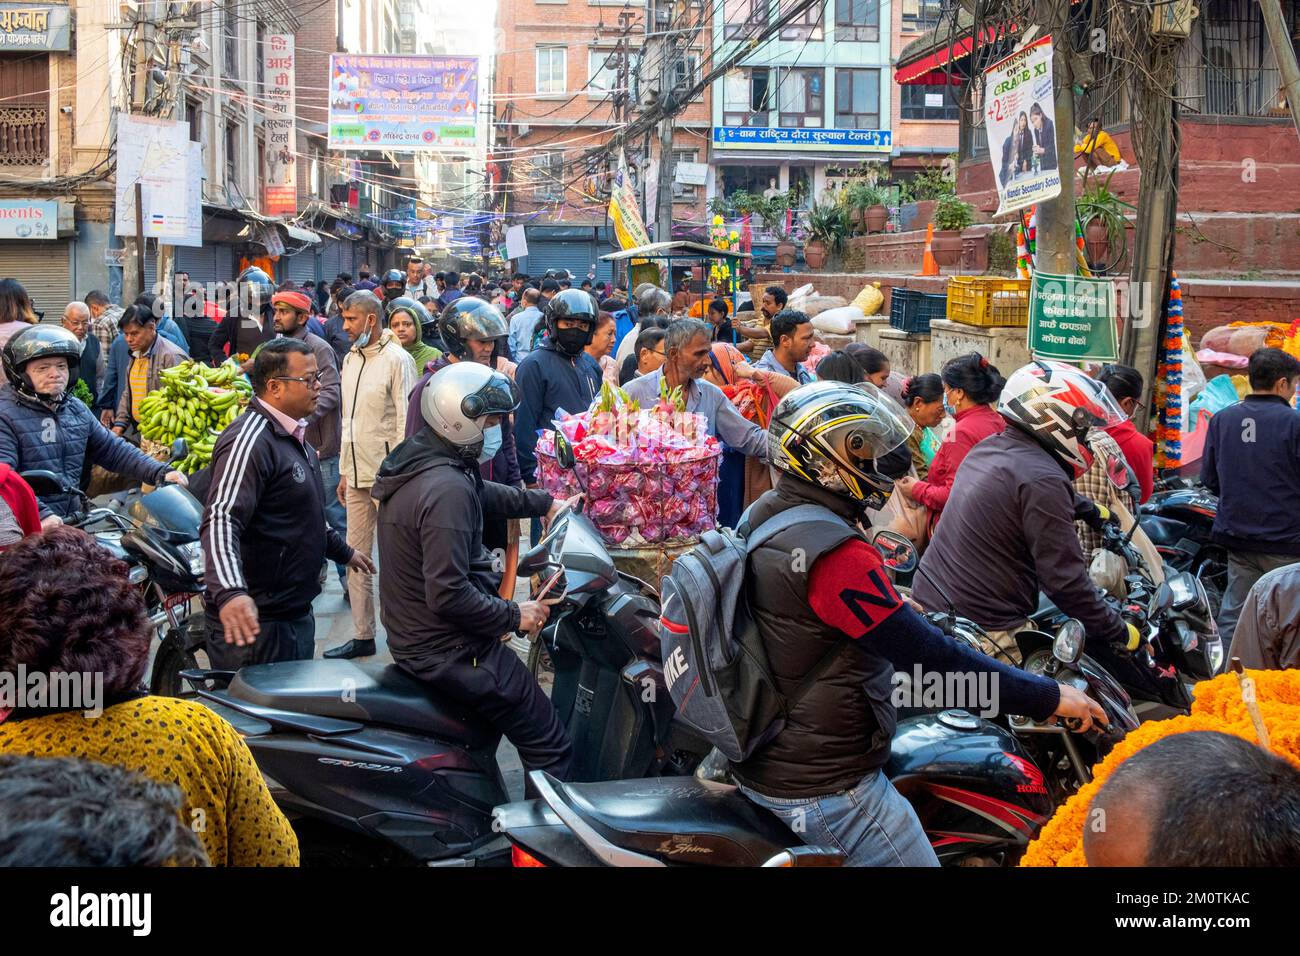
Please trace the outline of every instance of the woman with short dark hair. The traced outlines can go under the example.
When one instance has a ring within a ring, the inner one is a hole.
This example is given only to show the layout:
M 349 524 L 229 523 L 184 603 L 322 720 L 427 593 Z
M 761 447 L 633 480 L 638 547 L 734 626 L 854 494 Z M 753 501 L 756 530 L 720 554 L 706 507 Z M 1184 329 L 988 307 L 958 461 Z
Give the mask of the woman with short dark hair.
M 298 842 L 287 820 L 274 803 L 249 750 L 233 727 L 201 704 L 145 694 L 141 689 L 153 631 L 140 591 L 127 580 L 127 568 L 82 531 L 63 526 L 23 540 L 0 555 L 0 667 L 0 671 L 71 675 L 71 680 L 47 681 L 47 687 L 78 692 L 75 699 L 22 700 L 20 708 L 0 713 L 0 752 L 39 757 L 80 757 L 137 770 L 158 781 L 177 785 L 184 795 L 183 820 L 195 827 L 213 865 L 298 865 Z

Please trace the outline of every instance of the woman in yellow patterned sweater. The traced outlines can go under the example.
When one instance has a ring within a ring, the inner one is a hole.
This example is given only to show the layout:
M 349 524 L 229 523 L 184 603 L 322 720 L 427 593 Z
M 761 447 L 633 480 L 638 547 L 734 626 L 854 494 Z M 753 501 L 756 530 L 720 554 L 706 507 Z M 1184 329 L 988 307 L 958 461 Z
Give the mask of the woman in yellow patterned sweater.
M 23 696 L 0 699 L 0 753 L 45 757 L 80 757 L 124 767 L 179 787 L 185 797 L 182 818 L 197 833 L 213 866 L 296 866 L 299 860 L 297 840 L 288 822 L 275 805 L 246 745 L 231 725 L 200 704 L 148 695 L 140 690 L 152 633 L 141 596 L 127 580 L 127 570 L 80 530 L 62 527 L 26 539 L 0 555 L 0 674 L 8 675 L 11 691 L 20 683 L 27 689 Z M 33 699 L 38 682 L 68 691 L 76 682 L 47 680 L 58 672 L 82 676 L 78 700 Z

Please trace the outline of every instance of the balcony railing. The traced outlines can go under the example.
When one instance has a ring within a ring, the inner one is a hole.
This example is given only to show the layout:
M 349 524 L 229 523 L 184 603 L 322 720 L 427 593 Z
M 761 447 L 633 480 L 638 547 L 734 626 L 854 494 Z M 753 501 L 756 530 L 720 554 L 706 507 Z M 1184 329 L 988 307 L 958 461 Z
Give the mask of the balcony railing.
M 48 108 L 39 106 L 0 107 L 0 166 L 24 166 L 45 164 L 48 159 Z

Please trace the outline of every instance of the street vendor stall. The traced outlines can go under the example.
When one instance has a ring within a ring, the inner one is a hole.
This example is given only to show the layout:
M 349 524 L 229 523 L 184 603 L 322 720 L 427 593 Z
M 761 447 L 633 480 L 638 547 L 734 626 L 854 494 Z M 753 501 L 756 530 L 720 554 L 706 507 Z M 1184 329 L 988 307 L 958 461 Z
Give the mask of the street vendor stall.
M 712 245 L 696 242 L 680 240 L 668 242 L 657 242 L 600 256 L 601 260 L 610 262 L 631 261 L 634 267 L 638 259 L 653 262 L 663 261 L 670 277 L 675 262 L 679 265 L 697 263 L 703 268 L 720 260 L 731 266 L 750 257 L 744 253 L 721 249 Z M 731 284 L 732 312 L 738 311 L 739 301 L 739 284 L 733 280 Z

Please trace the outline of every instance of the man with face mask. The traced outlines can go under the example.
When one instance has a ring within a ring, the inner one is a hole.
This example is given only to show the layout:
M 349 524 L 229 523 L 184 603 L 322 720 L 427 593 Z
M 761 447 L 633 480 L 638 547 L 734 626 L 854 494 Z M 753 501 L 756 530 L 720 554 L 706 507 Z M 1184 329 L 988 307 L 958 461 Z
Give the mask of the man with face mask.
M 483 481 L 478 468 L 489 460 L 503 418 L 518 407 L 518 390 L 508 377 L 471 359 L 451 364 L 433 376 L 419 393 L 422 427 L 384 459 L 372 490 L 379 503 L 378 534 L 381 565 L 381 608 L 390 650 L 397 665 L 493 725 L 515 745 L 526 769 L 542 769 L 564 781 L 570 773 L 573 746 L 551 703 L 516 654 L 499 639 L 510 631 L 539 629 L 549 616 L 549 606 L 535 601 L 515 602 L 498 597 L 500 575 L 481 539 L 484 520 L 553 517 L 567 502 L 553 500 L 549 494 Z
M 373 549 L 376 507 L 370 490 L 381 461 L 404 439 L 407 398 L 416 381 L 416 365 L 392 331 L 383 326 L 384 307 L 373 291 L 355 291 L 343 305 L 344 328 L 353 344 L 342 365 L 342 428 L 338 498 L 347 510 L 347 544 L 369 558 Z M 348 573 L 348 590 L 356 638 L 325 652 L 327 658 L 349 658 L 375 654 L 375 619 L 373 575 L 363 569 L 351 568 Z
M 26 327 L 8 341 L 0 354 L 7 382 L 0 387 L 0 461 L 16 471 L 47 470 L 58 474 L 69 486 L 77 486 L 85 459 L 136 481 L 158 484 L 165 480 L 186 484 L 184 475 L 147 456 L 103 426 L 83 403 L 67 392 L 71 366 L 80 360 L 81 346 L 74 334 L 54 325 L 43 324 Z M 75 512 L 77 503 L 73 495 L 48 495 L 38 499 L 42 526 L 48 529 Z
M 534 452 L 538 429 L 549 427 L 557 409 L 562 408 L 571 413 L 585 411 L 599 392 L 603 375 L 598 363 L 583 350 L 593 337 L 598 310 L 592 296 L 580 290 L 571 289 L 557 293 L 547 305 L 545 313 L 547 335 L 541 346 L 528 353 L 519 364 L 516 375 L 521 395 L 515 430 L 520 474 L 526 483 L 534 487 L 536 463 Z
M 395 299 L 406 294 L 406 275 L 399 270 L 391 269 L 384 273 L 382 285 L 383 298 L 386 305 L 390 303 Z

